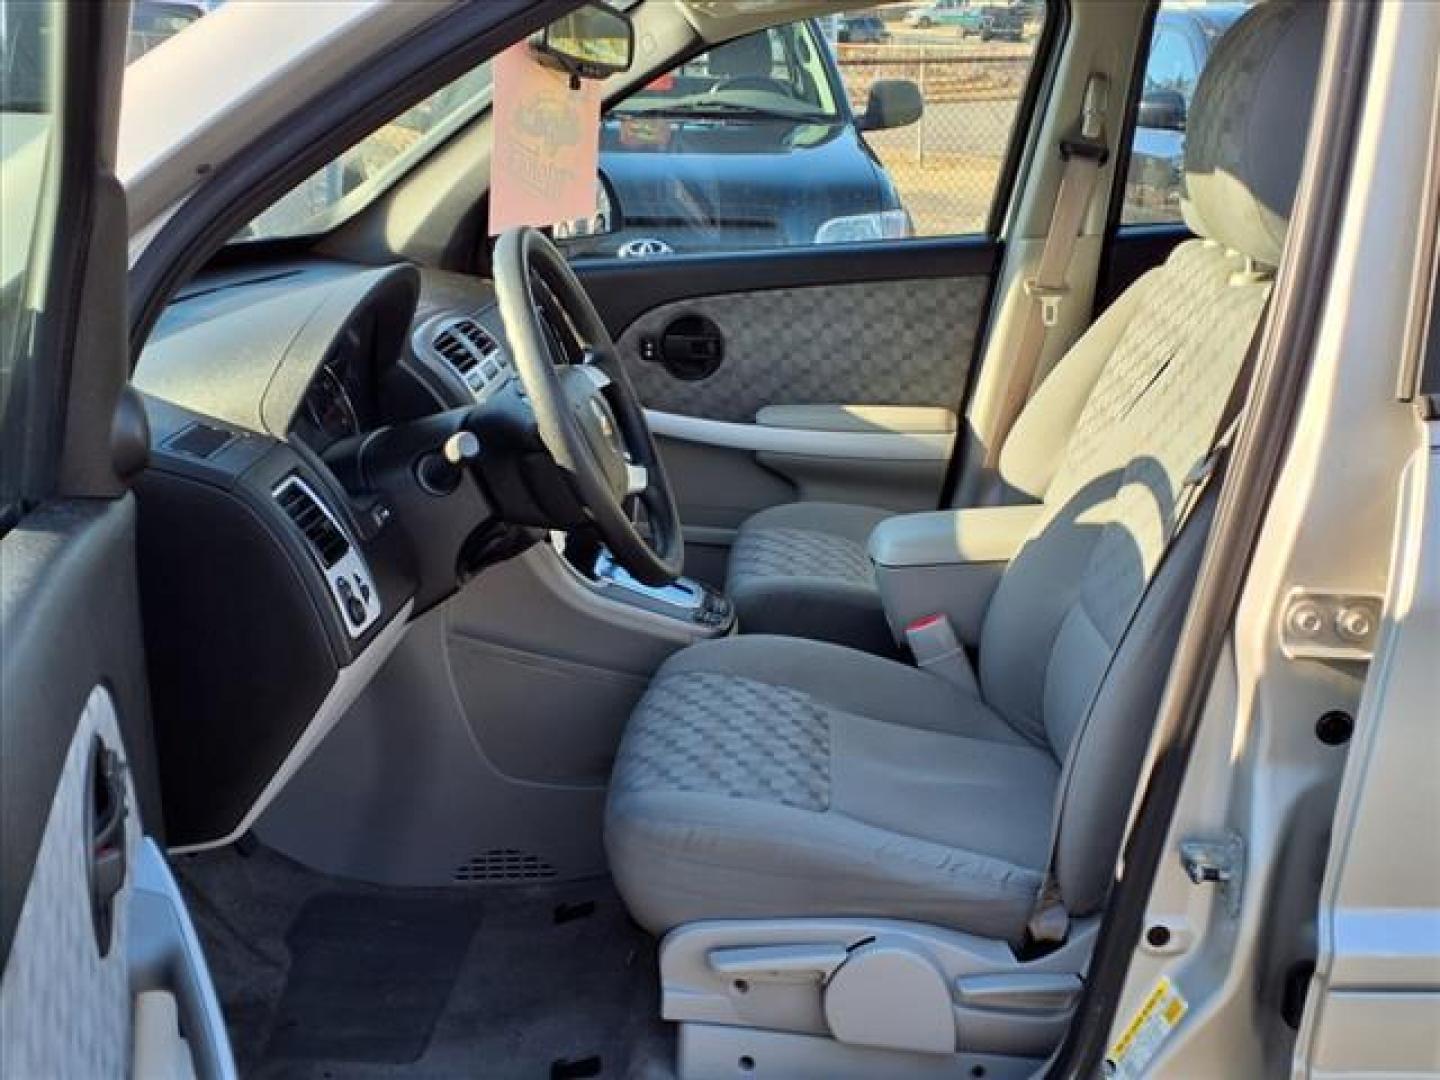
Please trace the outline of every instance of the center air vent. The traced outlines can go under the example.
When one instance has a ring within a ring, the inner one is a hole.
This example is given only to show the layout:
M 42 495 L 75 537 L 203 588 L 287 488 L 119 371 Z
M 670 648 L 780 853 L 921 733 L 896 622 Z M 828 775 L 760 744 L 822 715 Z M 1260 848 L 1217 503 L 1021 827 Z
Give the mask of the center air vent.
M 501 346 L 476 320 L 469 317 L 453 319 L 443 323 L 431 342 L 433 353 L 465 382 L 476 395 L 480 396 L 501 381 L 508 373 L 508 365 Z
M 322 564 L 327 570 L 335 566 L 349 550 L 349 543 L 335 522 L 322 507 L 314 493 L 298 477 L 291 477 L 276 489 L 275 496 L 280 506 L 306 537 Z

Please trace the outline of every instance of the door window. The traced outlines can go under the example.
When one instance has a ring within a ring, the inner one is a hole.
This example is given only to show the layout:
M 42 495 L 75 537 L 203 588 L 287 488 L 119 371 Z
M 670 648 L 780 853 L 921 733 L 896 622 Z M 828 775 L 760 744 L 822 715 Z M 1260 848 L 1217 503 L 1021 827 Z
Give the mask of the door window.
M 984 233 L 990 220 L 1044 17 L 1044 4 L 988 5 L 985 35 L 967 34 L 952 26 L 916 26 L 897 11 L 893 20 L 844 20 L 834 17 L 783 24 L 715 47 L 660 75 L 604 114 L 601 133 L 601 208 L 595 219 L 555 230 L 573 256 L 657 257 L 672 253 L 715 252 Z
M 1188 117 L 1201 71 L 1219 40 L 1248 8 L 1248 3 L 1229 3 L 1201 6 L 1168 0 L 1160 6 L 1149 50 L 1136 120 L 1121 216 L 1121 224 L 1166 224 L 1182 222 L 1180 203 L 1184 193 L 1184 143 Z
M 48 253 L 55 223 L 60 138 L 55 89 L 61 13 L 58 3 L 6 3 L 0 6 L 0 214 L 0 426 L 0 529 L 13 523 L 24 487 L 26 466 L 36 445 L 35 414 L 39 411 L 40 399 L 25 392 L 33 386 L 39 320 L 46 305 Z

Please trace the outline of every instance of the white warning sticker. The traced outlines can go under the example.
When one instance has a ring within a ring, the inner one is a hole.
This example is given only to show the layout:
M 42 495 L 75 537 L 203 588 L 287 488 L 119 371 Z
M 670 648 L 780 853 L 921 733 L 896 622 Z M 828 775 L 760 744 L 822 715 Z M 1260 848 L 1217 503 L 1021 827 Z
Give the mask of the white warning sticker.
M 1117 1080 L 1136 1080 L 1144 1075 L 1158 1051 L 1188 1010 L 1188 1003 L 1168 978 L 1162 978 L 1148 996 L 1112 1047 L 1106 1059 L 1106 1075 Z

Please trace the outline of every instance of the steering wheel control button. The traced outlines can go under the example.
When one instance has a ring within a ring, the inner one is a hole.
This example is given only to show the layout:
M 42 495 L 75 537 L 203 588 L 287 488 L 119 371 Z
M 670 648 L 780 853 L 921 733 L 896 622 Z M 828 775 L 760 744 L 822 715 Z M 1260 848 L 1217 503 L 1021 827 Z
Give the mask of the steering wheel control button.
M 598 390 L 603 390 L 611 385 L 612 379 L 602 369 L 591 363 L 576 366 L 576 370 L 582 372 Z

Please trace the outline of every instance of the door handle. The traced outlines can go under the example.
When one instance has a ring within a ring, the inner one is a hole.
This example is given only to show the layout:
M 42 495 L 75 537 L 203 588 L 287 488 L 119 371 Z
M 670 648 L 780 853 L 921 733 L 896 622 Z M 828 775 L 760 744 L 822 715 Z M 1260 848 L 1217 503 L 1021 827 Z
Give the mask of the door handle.
M 92 745 L 88 781 L 85 787 L 86 861 L 92 918 L 98 948 L 102 957 L 107 955 L 113 942 L 114 901 L 127 879 L 126 823 L 128 812 L 124 763 L 117 752 L 105 746 L 97 735 Z
M 725 346 L 723 333 L 712 320 L 703 316 L 689 315 L 677 318 L 666 325 L 657 339 L 647 339 L 641 342 L 641 355 L 643 359 L 658 361 L 672 376 L 685 381 L 700 381 L 712 375 L 724 360 Z

